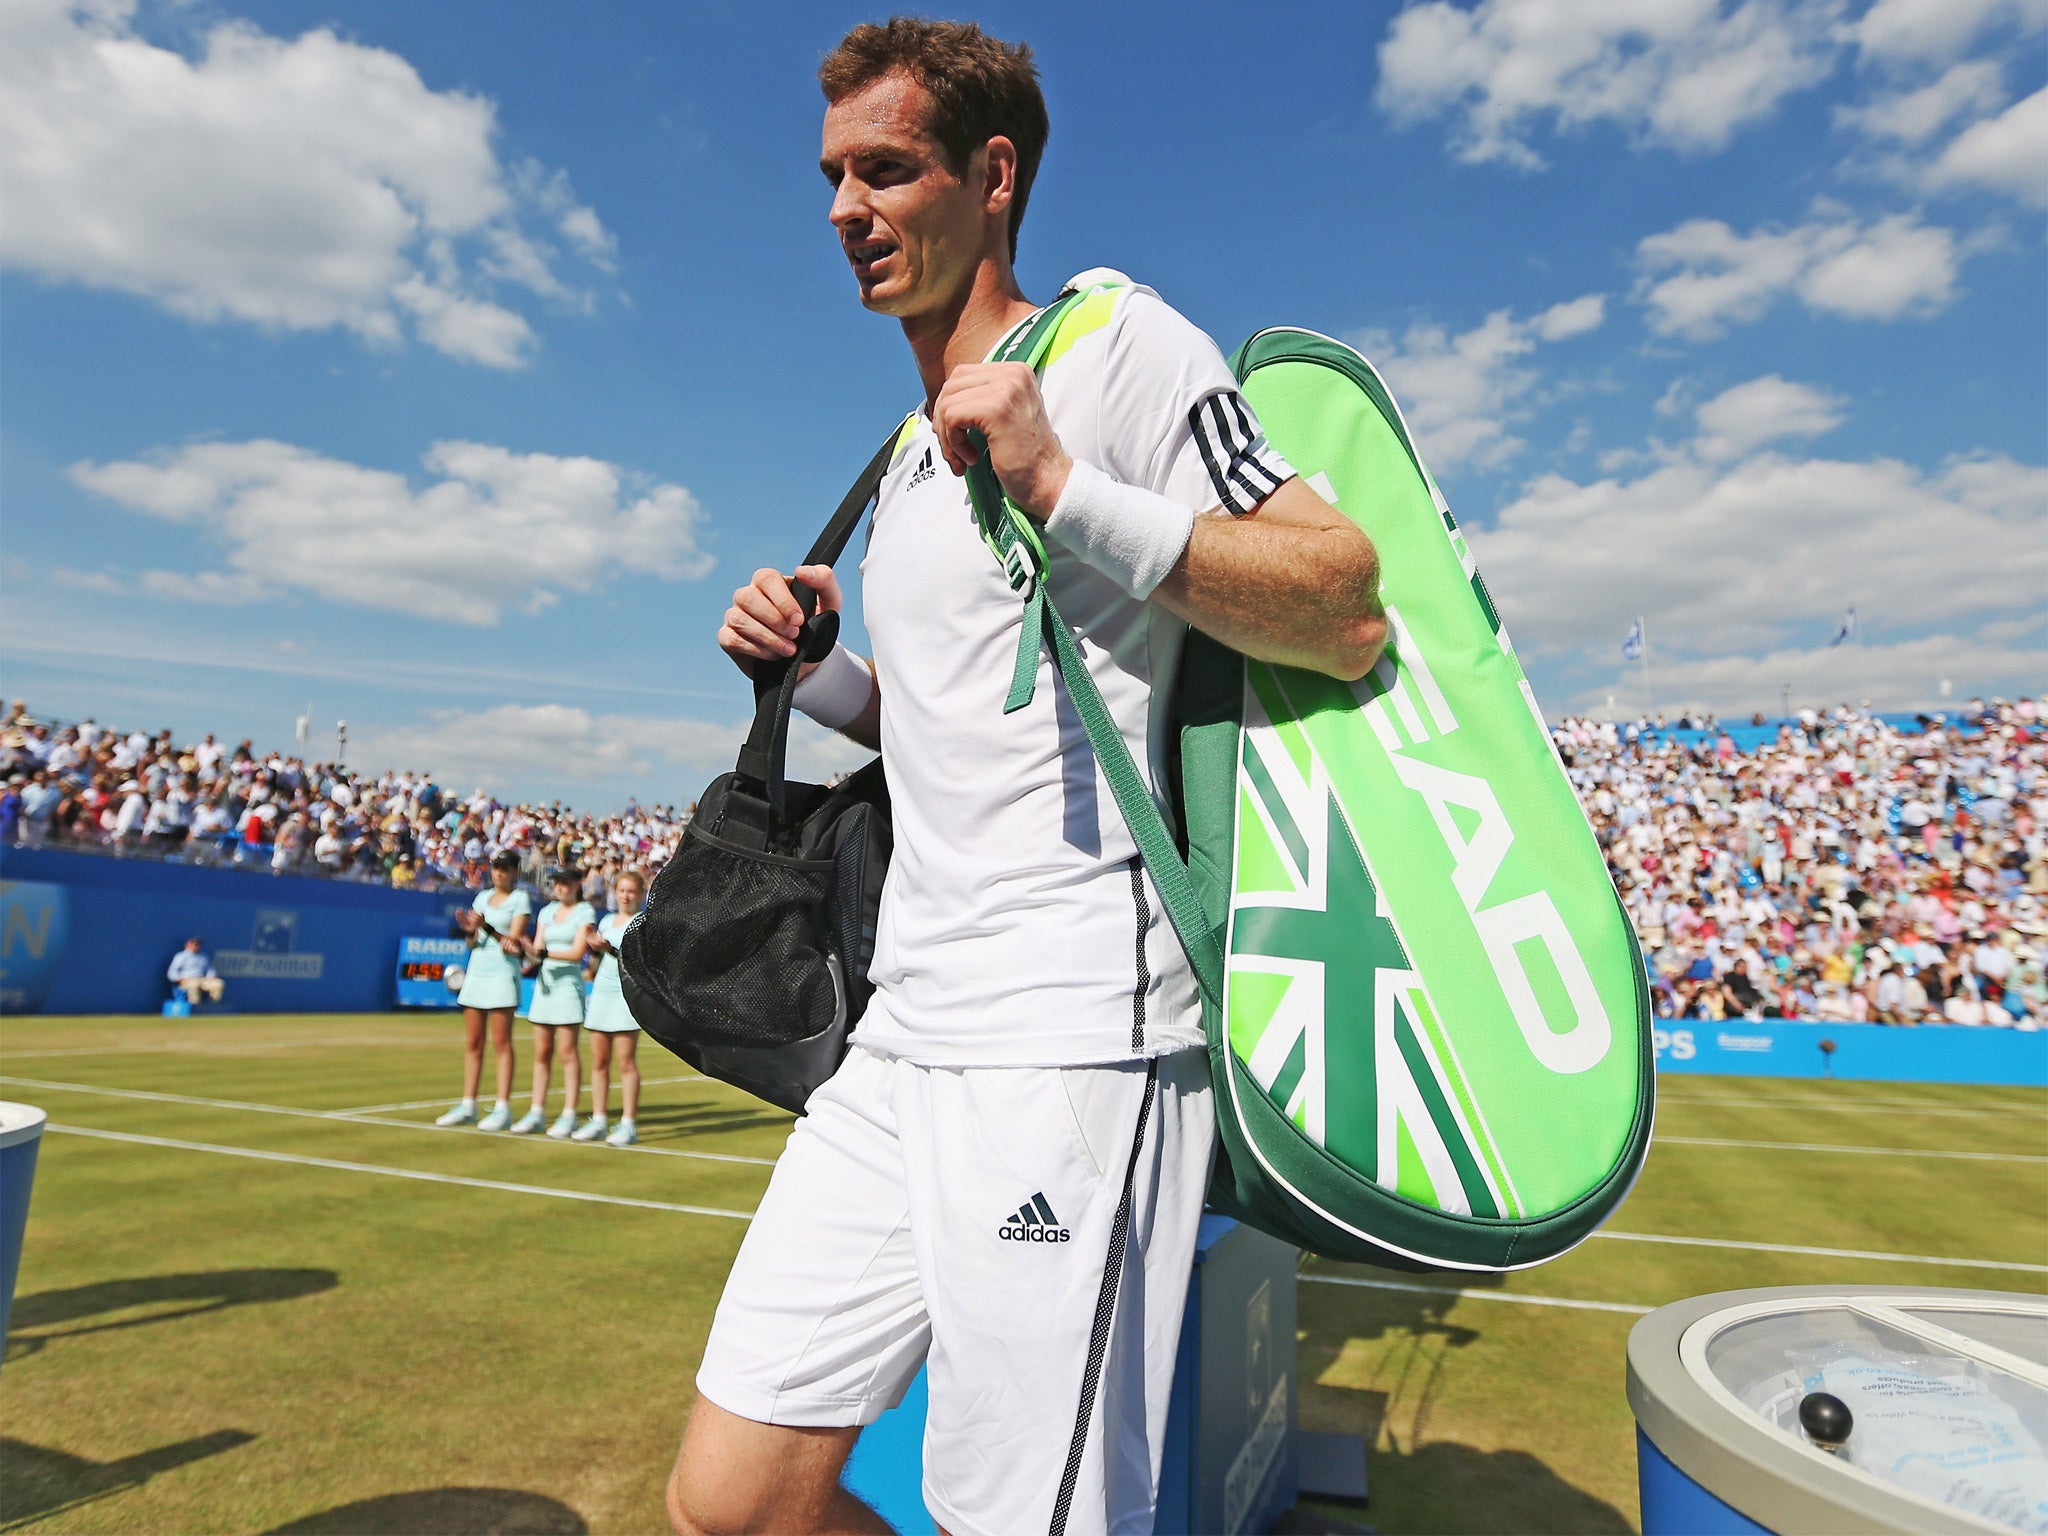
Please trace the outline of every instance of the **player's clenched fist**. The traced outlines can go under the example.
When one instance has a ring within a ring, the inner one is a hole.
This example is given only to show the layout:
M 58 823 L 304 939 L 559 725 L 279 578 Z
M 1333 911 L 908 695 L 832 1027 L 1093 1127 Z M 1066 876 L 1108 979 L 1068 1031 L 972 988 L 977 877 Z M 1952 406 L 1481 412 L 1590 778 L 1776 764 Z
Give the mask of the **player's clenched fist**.
M 1063 490 L 1072 464 L 1049 420 L 1035 371 L 1021 362 L 960 365 L 951 372 L 933 404 L 932 418 L 944 456 L 957 475 L 980 456 L 967 435 L 976 428 L 988 439 L 990 463 L 1007 494 L 1022 510 L 1041 521 L 1050 516 Z
M 800 634 L 804 616 L 790 585 L 794 579 L 818 593 L 818 611 L 839 611 L 844 599 L 837 579 L 829 565 L 800 566 L 791 578 L 769 567 L 757 570 L 749 584 L 736 590 L 717 635 L 717 643 L 749 677 L 758 660 L 781 660 L 794 654 L 796 637 Z M 803 670 L 807 673 L 815 663 L 806 663 Z

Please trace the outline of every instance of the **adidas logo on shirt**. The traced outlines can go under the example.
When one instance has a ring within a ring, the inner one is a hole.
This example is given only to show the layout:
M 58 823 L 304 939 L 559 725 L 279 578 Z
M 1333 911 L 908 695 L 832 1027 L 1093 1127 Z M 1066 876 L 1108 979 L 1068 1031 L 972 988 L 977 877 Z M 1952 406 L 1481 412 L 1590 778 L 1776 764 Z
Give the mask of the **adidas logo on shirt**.
M 999 1230 L 999 1237 L 1008 1241 L 1042 1243 L 1063 1243 L 1071 1240 L 1071 1232 L 1059 1223 L 1044 1195 L 1041 1191 L 1009 1216 Z
M 911 476 L 907 483 L 906 489 L 913 489 L 934 477 L 936 473 L 931 449 L 927 447 L 918 466 Z

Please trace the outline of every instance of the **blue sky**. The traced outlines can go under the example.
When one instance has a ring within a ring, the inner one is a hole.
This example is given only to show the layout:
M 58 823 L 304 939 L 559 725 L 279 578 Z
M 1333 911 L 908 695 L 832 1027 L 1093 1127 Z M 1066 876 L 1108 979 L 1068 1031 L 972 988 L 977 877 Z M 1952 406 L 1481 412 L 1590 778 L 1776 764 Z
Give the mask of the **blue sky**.
M 350 760 L 589 804 L 688 797 L 732 758 L 747 693 L 710 640 L 731 589 L 759 564 L 788 565 L 918 386 L 894 324 L 862 313 L 824 216 L 816 60 L 866 9 L 715 6 L 0 0 L 0 689 L 44 712 L 284 743 L 310 700 L 319 744 L 346 718 Z M 1648 615 L 1654 701 L 1739 711 L 1852 697 L 1907 708 L 2048 683 L 2048 259 L 2048 0 L 1486 0 L 1406 5 L 1236 7 L 982 6 L 976 19 L 1037 49 L 1054 127 L 1019 252 L 1026 291 L 1044 299 L 1074 270 L 1112 264 L 1153 286 L 1229 348 L 1264 323 L 1297 323 L 1353 340 L 1381 365 L 1474 544 L 1547 711 L 1642 707 L 1645 681 L 1618 653 L 1633 616 Z M 1826 645 L 1853 603 L 1862 643 Z M 811 735 L 808 765 L 844 760 Z

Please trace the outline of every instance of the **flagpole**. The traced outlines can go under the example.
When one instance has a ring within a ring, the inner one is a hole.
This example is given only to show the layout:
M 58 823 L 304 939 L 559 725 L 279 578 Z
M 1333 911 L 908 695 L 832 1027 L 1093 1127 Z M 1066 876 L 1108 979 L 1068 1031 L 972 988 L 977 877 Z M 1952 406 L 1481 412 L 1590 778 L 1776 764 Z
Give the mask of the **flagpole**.
M 1643 617 L 1639 615 L 1637 623 L 1639 633 L 1641 637 L 1640 656 L 1645 688 L 1647 717 L 1654 717 L 1654 695 L 1651 685 L 1647 631 Z

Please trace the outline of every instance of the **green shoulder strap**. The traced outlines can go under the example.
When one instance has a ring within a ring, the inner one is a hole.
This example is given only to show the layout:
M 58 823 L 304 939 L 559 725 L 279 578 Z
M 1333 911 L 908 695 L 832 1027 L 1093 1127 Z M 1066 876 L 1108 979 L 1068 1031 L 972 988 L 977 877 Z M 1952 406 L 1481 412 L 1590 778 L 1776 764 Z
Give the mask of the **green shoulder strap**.
M 969 468 L 965 479 L 982 536 L 1024 601 L 1022 636 L 1005 712 L 1019 709 L 1033 698 L 1039 653 L 1050 636 L 1054 660 L 1150 876 L 1187 955 L 1205 999 L 1214 1008 L 1220 1001 L 1224 966 L 1220 942 L 1205 913 L 1189 871 L 1132 756 L 1049 592 L 1047 554 L 1035 523 L 1008 499 L 988 462 L 985 440 L 972 434 L 981 455 Z M 1058 337 L 1062 321 L 1085 293 L 1069 290 L 997 349 L 994 361 L 1021 361 L 1040 369 Z

